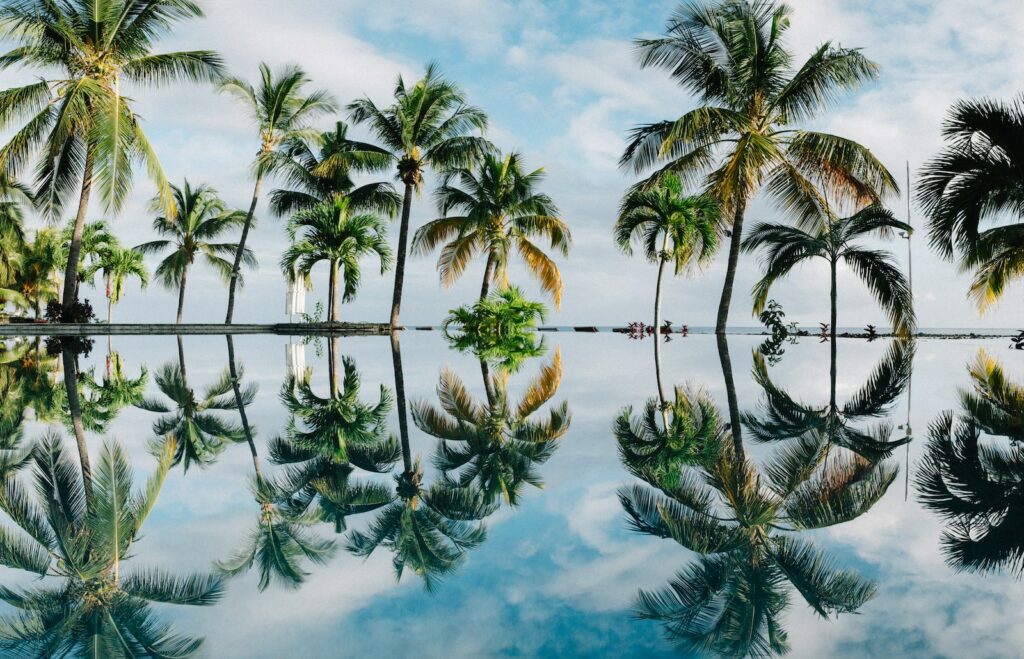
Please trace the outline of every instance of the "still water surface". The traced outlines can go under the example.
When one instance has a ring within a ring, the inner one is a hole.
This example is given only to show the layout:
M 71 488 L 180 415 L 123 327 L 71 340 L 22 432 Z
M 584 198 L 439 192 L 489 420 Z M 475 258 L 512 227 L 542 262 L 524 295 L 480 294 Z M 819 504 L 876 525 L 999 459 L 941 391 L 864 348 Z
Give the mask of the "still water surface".
M 23 570 L 2 568 L 4 656 L 35 656 L 49 647 L 76 655 L 72 642 L 101 639 L 106 644 L 114 627 L 142 642 L 210 657 L 779 655 L 789 656 L 1018 656 L 1024 633 L 1020 627 L 1024 457 L 1014 442 L 1024 434 L 1021 356 L 1001 340 L 919 340 L 915 345 L 840 339 L 833 377 L 829 345 L 807 336 L 772 364 L 756 355 L 760 337 L 732 336 L 727 346 L 732 373 L 724 372 L 715 336 L 677 338 L 664 345 L 662 372 L 668 401 L 680 400 L 664 417 L 659 410 L 651 340 L 631 341 L 619 334 L 546 334 L 546 352 L 510 373 L 450 350 L 438 332 L 405 332 L 400 339 L 402 392 L 388 338 L 346 338 L 308 343 L 279 336 L 98 338 L 91 354 L 78 358 L 81 407 L 94 492 L 117 490 L 129 474 L 138 493 L 161 463 L 171 465 L 148 511 L 110 512 L 102 501 L 52 500 L 59 487 L 37 486 L 46 461 L 64 455 L 66 470 L 56 472 L 69 490 L 82 491 L 61 359 L 32 341 L 7 340 L 0 355 L 0 427 L 6 464 L 15 464 L 35 445 L 36 456 L 19 468 L 6 466 L 5 511 L 34 500 L 34 514 L 2 518 L 8 543 L 0 563 L 41 567 L 62 575 L 39 579 Z M 115 470 L 112 440 L 123 446 L 131 471 Z M 122 527 L 65 519 L 121 515 Z M 27 529 L 57 549 L 33 555 Z M 130 544 L 103 534 L 139 523 Z M 688 444 L 661 442 L 665 420 Z M 405 433 L 399 418 L 402 396 L 407 410 Z

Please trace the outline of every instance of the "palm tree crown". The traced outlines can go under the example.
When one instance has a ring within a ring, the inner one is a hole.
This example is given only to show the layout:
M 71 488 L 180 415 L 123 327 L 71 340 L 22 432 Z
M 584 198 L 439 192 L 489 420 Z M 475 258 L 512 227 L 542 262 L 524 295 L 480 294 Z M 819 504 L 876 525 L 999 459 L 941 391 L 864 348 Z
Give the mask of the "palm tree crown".
M 647 182 L 654 182 L 663 173 L 674 172 L 687 184 L 708 171 L 704 182 L 707 193 L 719 201 L 732 226 L 732 240 L 716 331 L 725 332 L 747 203 L 762 186 L 783 208 L 795 214 L 803 227 L 819 224 L 825 204 L 822 191 L 843 202 L 874 203 L 898 187 L 885 167 L 863 146 L 839 136 L 800 129 L 799 125 L 815 118 L 842 92 L 877 76 L 877 66 L 857 50 L 824 43 L 798 68 L 785 40 L 792 10 L 786 5 L 764 0 L 722 0 L 715 3 L 685 3 L 668 19 L 666 37 L 636 40 L 642 66 L 667 69 L 674 80 L 701 100 L 699 106 L 677 118 L 635 128 L 621 163 L 641 172 L 660 164 L 661 168 Z
M 450 286 L 463 275 L 470 261 L 478 252 L 488 254 L 480 299 L 486 298 L 491 282 L 508 287 L 507 269 L 513 249 L 519 252 L 529 270 L 540 282 L 542 289 L 553 296 L 556 306 L 560 305 L 564 286 L 557 266 L 530 238 L 537 236 L 549 239 L 551 248 L 566 256 L 571 245 L 571 233 L 566 223 L 558 217 L 558 211 L 551 198 L 535 189 L 545 176 L 542 168 L 526 173 L 518 152 L 505 156 L 495 153 L 487 153 L 477 168 L 459 168 L 445 174 L 443 185 L 436 192 L 439 209 L 444 216 L 426 224 L 414 234 L 412 249 L 414 253 L 425 254 L 444 244 L 437 265 L 443 285 Z

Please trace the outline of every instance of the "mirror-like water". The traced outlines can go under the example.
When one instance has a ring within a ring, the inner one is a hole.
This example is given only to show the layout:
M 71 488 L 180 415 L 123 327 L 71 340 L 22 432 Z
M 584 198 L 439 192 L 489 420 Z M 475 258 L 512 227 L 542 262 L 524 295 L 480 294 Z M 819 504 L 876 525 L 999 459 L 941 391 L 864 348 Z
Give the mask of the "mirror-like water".
M 6 340 L 0 353 L 0 464 L 5 480 L 3 511 L 0 644 L 5 654 L 77 653 L 90 644 L 107 657 L 144 650 L 218 657 L 317 657 L 413 654 L 420 656 L 671 656 L 680 654 L 830 656 L 1013 656 L 1018 650 L 1024 465 L 1017 441 L 1024 433 L 1024 368 L 1001 340 L 843 341 L 835 347 L 804 337 L 778 360 L 761 357 L 755 336 L 677 338 L 662 347 L 660 395 L 651 343 L 613 334 L 547 334 L 544 355 L 524 360 L 512 373 L 448 349 L 438 332 L 404 332 L 399 346 L 384 337 L 298 340 L 275 336 L 99 338 L 88 355 L 52 354 L 35 340 Z M 79 384 L 68 396 L 68 374 Z

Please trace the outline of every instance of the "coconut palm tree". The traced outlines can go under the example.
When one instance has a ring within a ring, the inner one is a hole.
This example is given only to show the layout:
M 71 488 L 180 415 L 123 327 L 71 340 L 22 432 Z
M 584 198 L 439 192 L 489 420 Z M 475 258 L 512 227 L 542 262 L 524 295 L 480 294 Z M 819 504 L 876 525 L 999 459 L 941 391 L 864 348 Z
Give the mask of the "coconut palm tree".
M 225 323 L 231 324 L 234 311 L 236 288 L 240 282 L 240 268 L 245 257 L 246 241 L 253 222 L 262 184 L 266 176 L 272 173 L 285 155 L 283 151 L 286 145 L 293 145 L 295 140 L 314 137 L 312 125 L 317 118 L 336 109 L 336 104 L 327 91 L 317 90 L 307 94 L 304 90 L 310 81 L 306 73 L 298 66 L 287 66 L 275 74 L 266 63 L 260 63 L 260 85 L 254 86 L 240 78 L 228 78 L 221 85 L 221 90 L 237 99 L 246 109 L 259 134 L 260 147 L 253 165 L 255 181 L 250 206 L 242 225 L 242 231 L 230 273 L 228 306 Z
M 299 587 L 308 575 L 302 565 L 304 558 L 321 566 L 333 555 L 335 548 L 334 540 L 319 538 L 308 529 L 316 521 L 304 515 L 295 513 L 292 506 L 282 504 L 291 493 L 263 474 L 254 438 L 253 429 L 249 423 L 246 408 L 254 399 L 256 387 L 242 387 L 243 370 L 236 364 L 233 337 L 228 335 L 229 374 L 244 437 L 250 449 L 254 471 L 251 489 L 260 510 L 258 519 L 242 546 L 230 557 L 217 563 L 219 571 L 228 576 L 238 576 L 257 566 L 259 574 L 258 589 L 263 592 L 274 581 L 293 588 Z
M 36 319 L 41 317 L 46 302 L 57 298 L 60 293 L 60 282 L 58 273 L 64 258 L 61 252 L 62 245 L 59 231 L 52 228 L 38 229 L 30 242 L 25 244 L 18 266 L 14 284 L 14 288 L 20 295 L 25 304 L 33 308 Z
M 361 279 L 360 258 L 367 255 L 376 255 L 380 262 L 380 271 L 383 275 L 391 265 L 391 251 L 386 238 L 387 231 L 385 221 L 372 214 L 352 215 L 350 199 L 342 197 L 294 214 L 288 225 L 288 234 L 292 243 L 282 257 L 280 266 L 289 280 L 299 275 L 307 279 L 316 263 L 327 260 L 329 267 L 329 318 L 332 323 L 340 320 L 340 302 L 354 299 Z M 344 293 L 339 301 L 339 265 L 344 286 Z
M 61 438 L 48 434 L 31 451 L 36 496 L 16 478 L 5 479 L 0 492 L 0 507 L 15 525 L 0 532 L 0 564 L 39 576 L 44 581 L 23 587 L 6 587 L 0 590 L 0 599 L 16 610 L 0 619 L 0 649 L 18 656 L 187 657 L 197 652 L 203 640 L 175 634 L 169 624 L 159 620 L 151 604 L 206 606 L 219 601 L 224 587 L 219 577 L 199 574 L 179 575 L 163 570 L 127 567 L 143 525 L 155 505 L 170 466 L 173 449 L 169 444 L 143 490 L 133 492 L 131 467 L 123 447 L 111 441 L 105 444 L 100 454 L 90 491 L 76 475 L 73 461 L 64 450 Z M 96 505 L 85 505 L 90 498 Z
M 621 162 L 640 173 L 661 166 L 642 186 L 656 182 L 663 173 L 674 172 L 686 185 L 704 175 L 705 192 L 717 200 L 730 225 L 732 237 L 722 295 L 716 322 L 716 333 L 725 333 L 747 206 L 762 187 L 783 209 L 796 215 L 802 228 L 813 228 L 821 223 L 825 192 L 834 203 L 873 204 L 899 189 L 891 174 L 869 150 L 852 140 L 829 134 L 801 129 L 799 125 L 812 122 L 841 93 L 877 76 L 877 66 L 856 49 L 843 48 L 826 41 L 798 68 L 786 41 L 792 11 L 788 5 L 766 0 L 719 0 L 713 3 L 683 3 L 668 21 L 666 37 L 636 40 L 642 66 L 666 69 L 677 83 L 700 99 L 698 106 L 675 119 L 641 126 L 633 130 Z
M 39 154 L 36 178 L 38 203 L 51 217 L 58 217 L 77 190 L 78 206 L 70 243 L 62 297 L 65 314 L 76 300 L 80 249 L 90 198 L 95 186 L 108 210 L 119 212 L 129 195 L 133 170 L 142 163 L 156 186 L 166 208 L 170 208 L 170 192 L 163 170 L 132 108 L 132 99 L 121 94 L 121 82 L 154 86 L 183 81 L 199 82 L 219 79 L 223 72 L 220 58 L 210 50 L 153 54 L 154 43 L 183 21 L 203 16 L 198 4 L 189 0 L 70 0 L 62 3 L 45 0 L 21 0 L 0 6 L 0 37 L 15 47 L 0 59 L 0 69 L 17 66 L 57 73 L 54 79 L 45 79 L 0 93 L 0 131 L 21 120 L 25 122 L 0 151 L 0 168 L 10 174 L 21 170 L 35 153 Z
M 294 513 L 305 513 L 314 503 L 318 504 L 314 512 L 317 518 L 334 523 L 336 533 L 346 531 L 348 516 L 372 511 L 391 502 L 395 496 L 383 483 L 361 482 L 352 478 L 357 469 L 373 473 L 387 473 L 402 456 L 397 439 L 388 433 L 387 418 L 393 404 L 391 392 L 382 384 L 377 403 L 364 403 L 359 398 L 361 384 L 355 362 L 346 357 L 343 361 L 344 376 L 341 388 L 337 386 L 335 374 L 331 374 L 331 394 L 322 398 L 312 390 L 309 372 L 300 380 L 292 378 L 282 386 L 281 399 L 291 415 L 285 434 L 272 440 L 270 446 L 271 460 L 276 464 L 289 466 L 288 472 L 279 483 L 283 491 L 289 493 L 288 502 Z M 338 349 L 332 341 L 331 351 Z M 331 361 L 337 362 L 336 354 Z
M 348 106 L 351 119 L 358 124 L 367 124 L 397 163 L 397 175 L 404 189 L 395 274 L 395 282 L 390 321 L 392 327 L 399 327 L 410 218 L 413 192 L 421 188 L 425 169 L 430 168 L 441 171 L 468 167 L 490 147 L 485 139 L 468 134 L 474 129 L 482 131 L 487 127 L 487 118 L 483 111 L 467 104 L 466 97 L 461 89 L 444 78 L 436 65 L 428 64 L 423 78 L 409 88 L 399 75 L 394 92 L 394 104 L 381 109 L 368 98 L 357 100 Z
M 137 249 L 125 248 L 115 245 L 107 250 L 100 260 L 88 269 L 84 271 L 86 280 L 90 280 L 92 268 L 103 273 L 105 295 L 108 301 L 107 310 L 107 324 L 111 323 L 113 306 L 120 302 L 125 292 L 126 283 L 129 277 L 134 277 L 138 279 L 141 287 L 145 289 L 149 282 L 149 272 L 145 265 L 143 253 Z
M 227 371 L 223 372 L 218 380 L 199 394 L 190 386 L 186 372 L 180 364 L 167 363 L 155 374 L 155 384 L 170 404 L 155 398 L 147 398 L 135 404 L 141 409 L 163 415 L 153 423 L 152 431 L 155 438 L 153 446 L 156 450 L 169 438 L 173 440 L 176 448 L 172 466 L 181 464 L 185 473 L 194 464 L 202 468 L 214 463 L 225 448 L 226 444 L 244 441 L 242 430 L 239 426 L 226 420 L 215 412 L 237 410 L 237 402 L 233 394 L 231 377 Z M 243 396 L 243 402 L 247 404 L 251 402 L 255 394 L 254 390 L 247 390 Z
M 855 612 L 876 594 L 875 585 L 854 572 L 841 569 L 800 533 L 845 523 L 867 512 L 885 493 L 899 471 L 885 462 L 871 463 L 855 455 L 835 455 L 826 463 L 818 453 L 784 452 L 770 459 L 762 470 L 738 455 L 726 432 L 716 458 L 701 465 L 655 459 L 643 453 L 638 463 L 623 452 L 628 470 L 648 483 L 621 488 L 619 495 L 632 531 L 672 540 L 698 555 L 695 560 L 682 570 L 660 591 L 640 591 L 635 612 L 640 618 L 662 622 L 668 637 L 686 652 L 709 652 L 722 656 L 772 656 L 786 653 L 789 647 L 781 619 L 789 605 L 788 583 L 820 617 Z
M 1024 194 L 1019 184 L 1024 160 L 1024 96 L 1019 96 L 1009 102 L 985 99 L 959 101 L 951 109 L 943 127 L 946 147 L 922 168 L 917 197 L 929 216 L 929 243 L 946 260 L 959 259 L 962 270 L 975 272 L 970 295 L 983 313 L 999 300 L 1008 284 L 1019 277 L 1024 263 L 1024 228 L 1019 224 Z M 1013 224 L 1005 223 L 1008 216 L 1017 222 Z
M 1024 451 L 1019 443 L 1024 435 L 1024 386 L 1007 378 L 1000 363 L 982 350 L 968 369 L 974 385 L 961 393 L 961 412 L 958 419 L 947 411 L 929 426 L 927 450 L 914 480 L 921 503 L 948 521 L 940 539 L 947 562 L 958 571 L 992 572 L 1003 568 L 1019 576 L 1024 574 L 1024 537 L 1021 532 L 1024 515 Z
M 656 376 L 660 404 L 663 409 L 668 407 L 661 376 L 661 342 L 657 335 L 662 329 L 662 285 L 665 268 L 670 260 L 673 264 L 676 275 L 693 272 L 709 263 L 717 252 L 721 233 L 718 205 L 707 196 L 693 197 L 684 196 L 682 184 L 678 176 L 666 173 L 652 188 L 632 190 L 623 200 L 614 229 L 615 242 L 624 253 L 631 255 L 634 241 L 641 244 L 649 261 L 658 263 L 658 270 L 654 308 L 655 354 Z M 667 431 L 668 421 L 665 411 L 663 421 Z
M 232 277 L 232 263 L 225 258 L 238 252 L 240 243 L 212 242 L 245 223 L 245 215 L 239 211 L 230 211 L 212 187 L 205 185 L 194 187 L 186 179 L 182 187 L 171 185 L 174 213 L 157 217 L 153 222 L 154 231 L 168 238 L 140 244 L 134 249 L 144 254 L 173 250 L 159 264 L 154 274 L 165 287 L 178 290 L 177 325 L 182 322 L 185 294 L 189 271 L 197 256 L 201 254 L 206 263 L 218 271 L 226 282 Z M 246 248 L 242 250 L 242 262 L 249 267 L 256 267 L 256 261 L 252 251 Z M 153 209 L 159 211 L 158 200 L 154 200 Z
M 442 372 L 437 388 L 440 408 L 423 401 L 414 402 L 412 409 L 413 422 L 422 431 L 440 440 L 434 462 L 452 483 L 460 487 L 476 486 L 489 504 L 501 498 L 508 505 L 517 505 L 524 483 L 542 488 L 543 484 L 535 468 L 547 462 L 557 449 L 558 442 L 568 431 L 571 420 L 567 402 L 551 407 L 546 418 L 535 420 L 529 419 L 555 396 L 563 373 L 560 353 L 556 352 L 553 359 L 528 386 L 517 404 L 507 393 L 508 371 L 500 371 L 491 375 L 482 363 L 487 399 L 481 403 L 471 397 L 463 381 L 453 372 L 447 369 Z
M 309 209 L 324 203 L 330 203 L 340 197 L 349 197 L 354 210 L 385 214 L 392 218 L 397 212 L 402 200 L 389 182 L 375 182 L 357 186 L 351 176 L 358 173 L 377 173 L 393 165 L 393 156 L 387 150 L 372 144 L 351 140 L 348 136 L 349 126 L 338 120 L 333 131 L 321 133 L 314 138 L 293 137 L 282 147 L 276 166 L 277 175 L 288 186 L 271 191 L 271 208 L 275 214 L 282 216 Z
M 107 222 L 102 220 L 87 222 L 83 228 L 80 243 L 78 274 L 78 281 L 74 294 L 77 300 L 78 292 L 82 283 L 92 284 L 103 260 L 112 250 L 120 246 L 117 238 L 112 232 Z M 75 229 L 73 219 L 65 227 L 61 235 L 63 243 L 62 248 L 63 260 L 67 259 L 70 251 Z
M 773 284 L 810 259 L 821 258 L 828 262 L 830 268 L 831 334 L 833 352 L 837 331 L 837 281 L 838 265 L 841 260 L 864 282 L 888 317 L 896 335 L 909 336 L 914 332 L 916 324 L 912 294 L 906 278 L 896 265 L 888 252 L 862 247 L 856 241 L 873 235 L 885 237 L 896 231 L 912 232 L 910 225 L 896 219 L 889 210 L 878 206 L 869 206 L 848 217 L 834 218 L 829 214 L 817 231 L 769 223 L 757 223 L 743 244 L 743 249 L 749 253 L 764 249 L 764 275 L 754 287 L 754 314 L 763 311 Z
M 514 152 L 504 156 L 497 152 L 484 155 L 478 166 L 458 168 L 445 174 L 442 185 L 435 194 L 442 217 L 423 225 L 412 238 L 413 254 L 428 254 L 443 245 L 437 265 L 442 284 L 449 287 L 463 275 L 471 259 L 479 253 L 487 254 L 480 300 L 486 299 L 492 282 L 506 289 L 509 285 L 507 271 L 513 250 L 518 251 L 529 271 L 539 282 L 542 289 L 553 297 L 556 307 L 560 306 L 564 287 L 558 267 L 530 238 L 539 237 L 549 240 L 551 248 L 566 256 L 571 245 L 571 233 L 550 197 L 536 190 L 544 178 L 544 169 L 525 172 L 520 154 Z
M 15 261 L 25 245 L 24 218 L 24 208 L 31 204 L 31 190 L 26 186 L 16 181 L 4 171 L 0 170 L 0 288 L 5 288 L 13 278 Z

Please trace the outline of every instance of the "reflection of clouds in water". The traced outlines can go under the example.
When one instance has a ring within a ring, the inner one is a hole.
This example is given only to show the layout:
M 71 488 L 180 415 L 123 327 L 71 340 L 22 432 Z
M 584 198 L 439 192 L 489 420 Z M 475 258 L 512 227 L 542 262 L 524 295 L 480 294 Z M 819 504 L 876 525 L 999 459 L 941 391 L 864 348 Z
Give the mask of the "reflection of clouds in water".
M 341 551 L 326 567 L 311 566 L 312 575 L 298 591 L 275 588 L 258 595 L 253 573 L 232 582 L 223 603 L 203 610 L 165 612 L 180 631 L 206 635 L 208 656 L 325 656 L 409 652 L 419 656 L 556 655 L 671 654 L 656 624 L 634 622 L 630 612 L 638 588 L 658 588 L 691 559 L 676 543 L 630 534 L 614 491 L 631 480 L 619 462 L 609 426 L 623 405 L 639 409 L 654 392 L 651 341 L 629 342 L 623 336 L 547 334 L 550 349 L 561 346 L 565 375 L 555 401 L 566 399 L 575 419 L 553 458 L 539 470 L 546 488 L 524 490 L 523 506 L 489 517 L 490 538 L 430 597 L 411 574 L 396 584 L 389 554 L 380 552 L 364 562 Z M 812 534 L 820 548 L 833 553 L 841 564 L 879 580 L 879 594 L 856 615 L 823 622 L 797 599 L 785 615 L 794 656 L 1006 656 L 1024 641 L 1012 612 L 1020 609 L 1019 583 L 1004 576 L 955 575 L 945 564 L 937 542 L 943 524 L 913 501 L 903 502 L 903 473 L 870 513 L 850 523 Z M 201 570 L 231 553 L 251 527 L 258 510 L 247 485 L 252 469 L 246 445 L 230 446 L 210 469 L 172 472 L 137 548 L 139 564 Z M 968 386 L 965 365 L 982 345 L 1001 355 L 1002 341 L 920 341 L 916 360 L 911 467 L 922 453 L 924 431 L 940 410 L 958 407 L 957 386 Z M 247 380 L 261 387 L 248 415 L 258 430 L 258 448 L 283 429 L 287 420 L 278 396 L 285 372 L 283 337 L 237 337 L 235 346 Z M 438 333 L 408 332 L 401 337 L 408 400 L 432 400 L 440 369 L 450 365 L 478 398 L 483 392 L 476 361 L 446 350 Z M 781 364 L 770 369 L 773 380 L 803 402 L 828 401 L 828 346 L 809 337 L 788 348 Z M 666 383 L 704 385 L 724 410 L 725 396 L 713 336 L 691 336 L 665 345 Z M 379 383 L 394 387 L 386 338 L 342 339 L 342 352 L 357 361 L 365 392 L 375 392 Z M 885 340 L 870 344 L 847 340 L 839 343 L 839 398 L 854 391 L 864 382 L 887 348 Z M 123 441 L 139 474 L 149 473 L 155 461 L 145 449 L 154 414 L 126 408 L 108 433 Z M 129 378 L 145 363 L 152 374 L 162 363 L 176 359 L 173 337 L 116 337 Z M 188 337 L 185 346 L 190 378 L 199 388 L 216 379 L 228 361 L 222 337 Z M 754 410 L 760 393 L 749 375 L 759 337 L 733 337 L 730 344 L 741 409 Z M 306 361 L 314 367 L 313 387 L 326 392 L 326 360 L 308 346 Z M 433 441 L 412 426 L 413 453 L 422 455 L 429 474 Z M 529 366 L 509 383 L 510 395 L 519 396 L 531 374 Z M 102 369 L 103 343 L 82 363 Z M 904 398 L 892 410 L 898 424 L 905 420 Z M 41 426 L 30 422 L 27 436 L 37 437 Z M 1018 377 L 1023 370 L 1010 363 L 1009 375 Z M 751 453 L 759 457 L 769 448 L 757 446 Z M 893 457 L 904 468 L 902 448 Z

